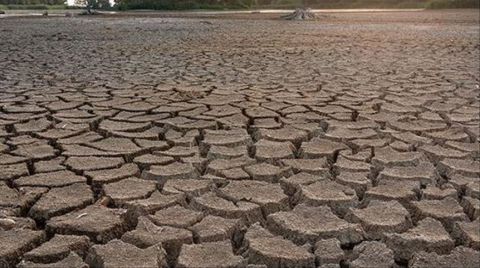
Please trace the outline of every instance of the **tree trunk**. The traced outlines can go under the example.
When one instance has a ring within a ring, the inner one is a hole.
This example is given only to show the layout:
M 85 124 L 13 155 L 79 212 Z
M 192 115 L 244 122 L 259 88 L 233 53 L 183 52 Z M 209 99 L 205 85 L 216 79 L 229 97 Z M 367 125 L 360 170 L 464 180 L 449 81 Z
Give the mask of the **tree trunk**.
M 289 20 L 312 20 L 316 19 L 316 16 L 314 12 L 312 12 L 310 8 L 298 8 L 292 13 L 281 17 L 284 19 Z

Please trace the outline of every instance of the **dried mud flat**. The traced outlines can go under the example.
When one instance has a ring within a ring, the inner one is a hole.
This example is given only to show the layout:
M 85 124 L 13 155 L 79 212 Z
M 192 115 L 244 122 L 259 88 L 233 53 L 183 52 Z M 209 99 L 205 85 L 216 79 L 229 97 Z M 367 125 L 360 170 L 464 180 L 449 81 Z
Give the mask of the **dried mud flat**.
M 480 258 L 479 72 L 479 39 L 478 12 L 462 11 L 361 14 L 332 14 L 313 22 L 284 22 L 259 15 L 224 17 L 201 16 L 171 17 L 29 18 L 1 19 L 0 27 L 0 267 L 380 267 L 478 267 Z

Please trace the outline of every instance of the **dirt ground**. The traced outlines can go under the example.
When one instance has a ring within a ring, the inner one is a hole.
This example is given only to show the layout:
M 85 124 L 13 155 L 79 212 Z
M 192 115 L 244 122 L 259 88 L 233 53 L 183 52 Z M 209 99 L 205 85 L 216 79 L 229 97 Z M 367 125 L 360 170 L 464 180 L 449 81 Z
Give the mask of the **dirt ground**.
M 80 17 L 33 17 L 0 19 L 0 267 L 383 267 L 480 267 L 480 147 L 479 143 L 480 43 L 479 10 L 439 11 L 320 14 L 317 21 L 298 22 L 278 20 L 278 14 L 245 14 L 159 13 Z

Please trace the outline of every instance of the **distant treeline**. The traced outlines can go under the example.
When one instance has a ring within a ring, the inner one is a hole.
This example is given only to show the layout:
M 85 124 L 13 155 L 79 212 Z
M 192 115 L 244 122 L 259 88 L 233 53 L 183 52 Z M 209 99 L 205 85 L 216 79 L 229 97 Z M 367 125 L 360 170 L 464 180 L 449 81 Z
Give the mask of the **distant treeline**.
M 6 9 L 15 10 L 24 9 L 33 10 L 37 10 L 58 9 L 62 9 L 66 8 L 65 0 L 0 0 L 0 10 L 8 10 Z
M 315 8 L 479 8 L 480 0 L 116 0 L 117 6 L 121 10 L 136 9 L 198 9 L 202 8 L 213 9 L 259 8 L 292 8 L 304 6 Z
M 293 8 L 305 6 L 315 8 L 479 8 L 480 4 L 480 0 L 115 0 L 117 8 L 122 10 L 137 9 L 177 10 L 182 9 L 238 9 L 261 8 Z M 35 7 L 57 6 L 60 7 L 65 5 L 66 0 L 0 0 L 0 5 L 10 8 Z M 75 0 L 81 2 L 101 2 L 106 0 Z
M 65 4 L 65 0 L 0 0 L 0 4 L 5 5 L 61 5 Z

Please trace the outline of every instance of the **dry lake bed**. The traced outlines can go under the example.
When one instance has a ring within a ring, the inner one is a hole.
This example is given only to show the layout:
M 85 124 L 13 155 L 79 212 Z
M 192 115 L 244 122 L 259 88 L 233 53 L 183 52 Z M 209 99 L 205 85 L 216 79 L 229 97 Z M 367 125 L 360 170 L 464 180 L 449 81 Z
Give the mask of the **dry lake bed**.
M 331 267 L 479 267 L 480 258 L 479 45 L 479 10 L 437 11 L 325 13 L 315 21 L 282 21 L 274 14 L 145 13 L 86 17 L 16 17 L 0 19 L 0 267 Z

